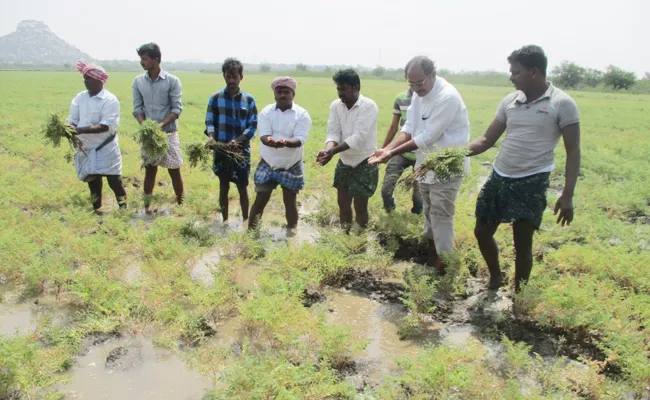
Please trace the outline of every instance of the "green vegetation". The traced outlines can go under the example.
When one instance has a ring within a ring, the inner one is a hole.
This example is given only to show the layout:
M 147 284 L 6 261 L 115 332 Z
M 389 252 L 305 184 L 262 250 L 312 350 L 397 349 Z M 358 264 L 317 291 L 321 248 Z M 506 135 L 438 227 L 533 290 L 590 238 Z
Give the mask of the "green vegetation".
M 613 65 L 609 65 L 604 72 L 596 69 L 582 67 L 572 62 L 564 61 L 561 64 L 553 68 L 551 72 L 551 78 L 555 84 L 565 89 L 577 89 L 592 88 L 607 89 L 616 91 L 621 90 L 629 90 L 636 86 L 637 78 L 634 72 L 625 71 Z M 647 92 L 645 85 L 639 85 L 638 92 Z
M 136 135 L 141 147 L 142 166 L 145 166 L 155 164 L 166 153 L 168 145 L 168 141 L 166 133 L 161 128 L 159 124 L 151 120 L 145 120 L 138 129 Z
M 436 149 L 426 157 L 417 171 L 413 171 L 399 179 L 398 184 L 407 191 L 412 189 L 418 177 L 423 175 L 430 171 L 434 172 L 436 181 L 443 182 L 462 177 L 465 173 L 464 168 L 465 161 L 469 152 L 467 148 L 461 147 L 449 147 L 442 149 Z
M 107 88 L 121 100 L 122 114 L 119 137 L 130 209 L 120 211 L 108 191 L 104 200 L 108 214 L 94 216 L 87 187 L 63 158 L 66 150 L 45 145 L 40 127 L 49 109 L 59 113 L 68 108 L 70 98 L 84 88 L 77 73 L 49 72 L 0 72 L 0 233 L 0 294 L 6 303 L 15 296 L 28 302 L 53 297 L 58 305 L 71 310 L 65 324 L 52 318 L 23 334 L 0 334 L 0 399 L 19 392 L 25 398 L 55 398 L 64 371 L 75 368 L 75 355 L 83 350 L 86 340 L 100 334 L 151 332 L 156 344 L 176 350 L 191 367 L 212 379 L 214 387 L 205 398 L 556 398 L 644 398 L 650 381 L 648 342 L 650 325 L 650 190 L 647 173 L 650 96 L 619 93 L 571 92 L 581 110 L 583 168 L 575 196 L 576 218 L 570 228 L 557 226 L 549 209 L 534 244 L 535 263 L 530 284 L 514 299 L 520 318 L 573 339 L 577 350 L 571 359 L 537 357 L 529 343 L 503 339 L 496 349 L 502 362 L 494 362 L 490 343 L 468 342 L 459 347 L 444 345 L 421 349 L 375 386 L 358 390 L 344 378 L 368 342 L 351 340 L 349 328 L 329 323 L 327 306 L 304 307 L 306 290 L 320 290 L 324 284 L 343 286 L 354 272 L 363 271 L 379 279 L 395 274 L 392 258 L 406 242 L 414 254 L 426 248 L 419 240 L 423 217 L 409 214 L 410 194 L 396 192 L 398 209 L 389 216 L 383 212 L 379 192 L 370 201 L 370 231 L 345 236 L 337 227 L 337 206 L 332 184 L 334 163 L 319 169 L 312 158 L 323 146 L 328 106 L 337 95 L 330 78 L 300 77 L 296 101 L 310 112 L 314 124 L 305 148 L 306 187 L 297 199 L 313 211 L 299 222 L 299 232 L 308 223 L 322 228 L 317 241 L 285 244 L 264 230 L 273 226 L 266 221 L 257 236 L 222 226 L 217 210 L 218 181 L 211 172 L 184 167 L 185 204 L 177 207 L 169 178 L 163 173 L 152 201 L 164 211 L 152 216 L 143 216 L 140 147 L 134 137 L 139 125 L 130 115 L 132 73 L 112 73 Z M 406 326 L 415 329 L 442 310 L 430 302 L 432 293 L 458 300 L 467 297 L 473 281 L 488 278 L 473 235 L 473 214 L 478 188 L 496 151 L 474 158 L 458 197 L 456 220 L 456 249 L 444 278 L 432 277 L 417 267 L 406 269 L 405 307 L 415 319 Z M 181 143 L 204 143 L 205 100 L 224 84 L 219 74 L 179 73 L 184 89 L 184 107 L 179 129 Z M 457 85 L 468 107 L 473 137 L 481 135 L 492 120 L 498 103 L 512 88 Z M 363 93 L 377 102 L 380 112 L 378 143 L 388 128 L 395 94 L 405 89 L 405 83 L 370 79 L 363 81 Z M 273 102 L 269 75 L 247 75 L 241 86 L 262 105 Z M 502 226 L 496 236 L 501 248 L 502 269 L 511 280 L 515 271 L 511 227 Z M 192 270 L 211 248 L 218 249 L 220 260 L 211 265 L 209 285 L 193 277 Z M 238 352 L 219 344 L 222 323 L 239 318 Z M 562 190 L 565 155 L 560 143 L 548 201 L 553 204 Z M 234 282 L 243 265 L 254 268 L 255 283 L 248 286 Z M 272 196 L 265 218 L 283 208 L 280 190 Z M 133 257 L 139 259 L 139 279 L 128 279 Z M 258 162 L 258 140 L 252 141 L 253 170 Z M 482 321 L 499 334 L 499 321 Z M 242 217 L 231 215 L 233 225 Z
M 204 143 L 190 143 L 185 146 L 185 152 L 190 167 L 193 168 L 199 167 L 204 170 L 208 170 L 207 166 L 209 165 L 212 154 L 210 150 L 206 148 Z
M 69 144 L 69 149 L 65 157 L 67 161 L 71 161 L 74 155 L 75 149 L 82 149 L 81 142 L 77 136 L 75 131 L 67 125 L 64 117 L 56 113 L 51 113 L 42 129 L 42 132 L 46 143 L 51 145 L 56 148 L 60 146 L 62 140 L 66 140 Z

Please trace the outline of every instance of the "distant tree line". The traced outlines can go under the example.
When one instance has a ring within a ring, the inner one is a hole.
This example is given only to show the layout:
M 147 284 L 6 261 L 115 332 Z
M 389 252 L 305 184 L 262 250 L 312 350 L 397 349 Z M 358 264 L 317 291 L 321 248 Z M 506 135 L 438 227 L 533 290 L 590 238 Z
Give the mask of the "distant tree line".
M 614 90 L 628 90 L 634 86 L 637 82 L 637 78 L 634 72 L 625 71 L 618 67 L 610 65 L 603 71 L 591 68 L 586 68 L 572 62 L 564 61 L 560 64 L 552 69 L 550 78 L 556 86 L 566 89 L 570 89 L 595 88 L 600 86 Z M 642 80 L 650 80 L 650 73 L 646 73 Z
M 552 69 L 549 78 L 555 85 L 564 89 L 579 90 L 623 90 L 638 93 L 650 93 L 650 72 L 646 72 L 644 76 L 639 80 L 633 72 L 625 71 L 613 65 L 609 66 L 603 71 L 596 69 L 583 67 L 573 62 L 565 61 Z M 295 65 L 277 64 L 270 64 L 265 62 L 257 65 L 248 63 L 244 65 L 246 71 L 277 74 L 289 74 L 299 76 L 316 76 L 329 77 L 339 68 L 355 68 L 363 78 L 404 81 L 404 69 L 379 66 L 368 68 L 360 66 L 326 65 L 309 65 L 301 63 Z M 468 71 L 454 72 L 439 68 L 437 73 L 455 84 L 510 87 L 509 75 L 503 72 L 489 71 Z M 206 73 L 221 73 L 221 65 L 217 63 L 183 62 L 165 62 L 165 68 L 171 71 L 198 71 Z M 9 70 L 74 71 L 75 66 L 73 62 L 56 65 L 48 65 L 9 63 L 0 63 L 0 69 Z M 109 71 L 123 71 L 138 72 L 143 71 L 138 61 L 126 60 L 106 60 L 98 62 Z

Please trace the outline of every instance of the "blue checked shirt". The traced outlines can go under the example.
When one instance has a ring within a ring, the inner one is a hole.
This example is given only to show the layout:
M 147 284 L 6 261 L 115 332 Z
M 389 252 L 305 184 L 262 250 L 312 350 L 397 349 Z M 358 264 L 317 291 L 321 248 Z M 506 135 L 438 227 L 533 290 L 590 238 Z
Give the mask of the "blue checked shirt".
M 228 142 L 242 135 L 247 136 L 249 140 L 254 138 L 257 127 L 257 111 L 254 97 L 241 91 L 232 97 L 226 87 L 210 97 L 208 104 L 206 116 L 206 134 L 213 137 L 218 141 L 223 142 Z

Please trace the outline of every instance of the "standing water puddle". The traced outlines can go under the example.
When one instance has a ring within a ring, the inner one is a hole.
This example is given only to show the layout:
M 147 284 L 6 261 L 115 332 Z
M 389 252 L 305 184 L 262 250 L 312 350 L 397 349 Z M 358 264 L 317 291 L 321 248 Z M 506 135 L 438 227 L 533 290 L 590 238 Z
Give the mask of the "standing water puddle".
M 395 359 L 405 357 L 413 357 L 427 345 L 438 345 L 445 342 L 453 344 L 461 344 L 472 335 L 472 327 L 468 325 L 445 327 L 440 325 L 432 327 L 417 337 L 401 341 L 398 333 L 400 321 L 407 315 L 403 308 L 394 304 L 381 303 L 356 294 L 352 292 L 334 291 L 327 295 L 327 305 L 331 311 L 329 322 L 338 325 L 345 325 L 351 328 L 352 338 L 357 341 L 370 341 L 361 355 L 362 364 L 366 364 L 366 374 L 373 380 L 379 382 L 385 376 L 394 372 L 397 367 Z
M 57 325 L 62 324 L 71 319 L 75 310 L 74 306 L 58 304 L 53 296 L 43 296 L 38 298 L 33 298 L 27 301 L 19 303 L 10 302 L 4 303 L 0 303 L 0 334 L 5 335 L 19 334 L 24 336 L 32 333 L 38 328 L 40 324 L 52 324 Z
M 193 280 L 198 281 L 209 287 L 212 287 L 214 282 L 214 275 L 213 277 L 214 266 L 218 264 L 221 259 L 221 255 L 220 250 L 215 248 L 204 254 L 191 268 L 190 275 Z M 251 287 L 254 283 L 255 276 L 259 268 L 249 264 L 238 264 L 236 269 L 233 273 L 234 282 L 242 288 Z
M 123 400 L 158 399 L 175 399 L 200 400 L 206 390 L 211 387 L 211 380 L 192 370 L 171 350 L 155 347 L 150 339 L 140 336 L 134 336 L 110 340 L 89 350 L 87 354 L 79 357 L 76 364 L 68 374 L 70 382 L 58 388 L 66 394 L 66 399 L 119 399 Z

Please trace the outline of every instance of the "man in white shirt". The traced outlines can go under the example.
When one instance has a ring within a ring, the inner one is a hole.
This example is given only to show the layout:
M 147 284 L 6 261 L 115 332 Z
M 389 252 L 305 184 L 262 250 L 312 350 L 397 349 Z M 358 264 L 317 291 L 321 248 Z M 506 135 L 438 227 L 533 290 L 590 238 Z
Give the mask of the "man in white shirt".
M 428 154 L 439 148 L 467 146 L 470 136 L 470 126 L 467 109 L 458 90 L 444 79 L 436 76 L 435 66 L 432 60 L 421 56 L 412 59 L 407 65 L 407 77 L 409 85 L 415 92 L 412 102 L 407 112 L 407 119 L 398 138 L 376 153 L 370 163 L 376 164 L 386 162 L 395 155 L 416 150 L 416 169 L 418 169 Z M 424 236 L 429 240 L 429 265 L 435 265 L 440 275 L 445 273 L 444 254 L 454 250 L 454 219 L 456 204 L 456 198 L 462 182 L 462 176 L 446 181 L 438 180 L 433 171 L 429 171 L 418 179 L 423 200 L 425 219 Z M 469 157 L 465 162 L 465 173 L 469 168 Z
M 261 159 L 254 175 L 256 198 L 251 208 L 249 223 L 249 230 L 255 229 L 271 196 L 273 191 L 279 184 L 282 188 L 288 229 L 296 228 L 298 221 L 297 194 L 304 186 L 303 161 L 303 148 L 312 124 L 310 116 L 306 110 L 293 102 L 297 85 L 296 81 L 292 77 L 284 76 L 275 79 L 271 85 L 277 103 L 268 105 L 259 113 L 257 125 L 261 143 L 260 150 Z
M 83 74 L 86 91 L 80 92 L 72 101 L 70 107 L 70 115 L 67 120 L 70 125 L 76 132 L 82 144 L 84 167 L 89 174 L 84 179 L 88 184 L 90 190 L 95 211 L 99 210 L 102 205 L 102 177 L 106 177 L 109 185 L 115 195 L 120 208 L 127 207 L 126 192 L 121 180 L 122 166 L 121 153 L 118 144 L 117 132 L 120 116 L 120 107 L 118 98 L 103 87 L 108 78 L 108 74 L 99 66 L 89 65 L 79 61 L 77 65 L 77 71 Z M 79 151 L 75 158 L 75 166 L 79 171 L 82 159 Z
M 563 191 L 555 206 L 555 213 L 560 212 L 556 223 L 569 224 L 573 221 L 573 207 L 572 200 L 580 168 L 580 139 L 579 110 L 574 100 L 567 94 L 546 80 L 547 57 L 539 46 L 530 45 L 514 51 L 507 59 L 510 64 L 511 80 L 517 91 L 505 97 L 499 106 L 494 120 L 484 135 L 469 143 L 470 156 L 481 154 L 492 147 L 507 129 L 507 133 L 502 143 L 493 167 L 493 171 L 483 187 L 477 200 L 475 235 L 490 273 L 489 289 L 498 289 L 502 283 L 498 248 L 493 236 L 501 223 L 512 223 L 515 252 L 515 291 L 519 291 L 524 283 L 528 281 L 533 263 L 532 245 L 534 232 L 539 229 L 547 203 L 546 193 L 550 183 L 550 174 L 554 167 L 554 149 L 562 137 L 566 149 L 565 184 Z
M 339 71 L 334 75 L 333 79 L 336 84 L 339 99 L 331 103 L 327 129 L 326 148 L 317 154 L 317 165 L 324 166 L 337 154 L 341 154 L 336 167 L 333 186 L 338 189 L 338 201 L 341 227 L 346 230 L 350 229 L 352 222 L 352 203 L 356 216 L 356 221 L 362 228 L 366 227 L 369 219 L 368 210 L 368 201 L 377 189 L 378 181 L 378 166 L 368 164 L 368 159 L 376 150 L 378 107 L 374 101 L 360 94 L 360 78 L 354 70 L 348 69 Z

